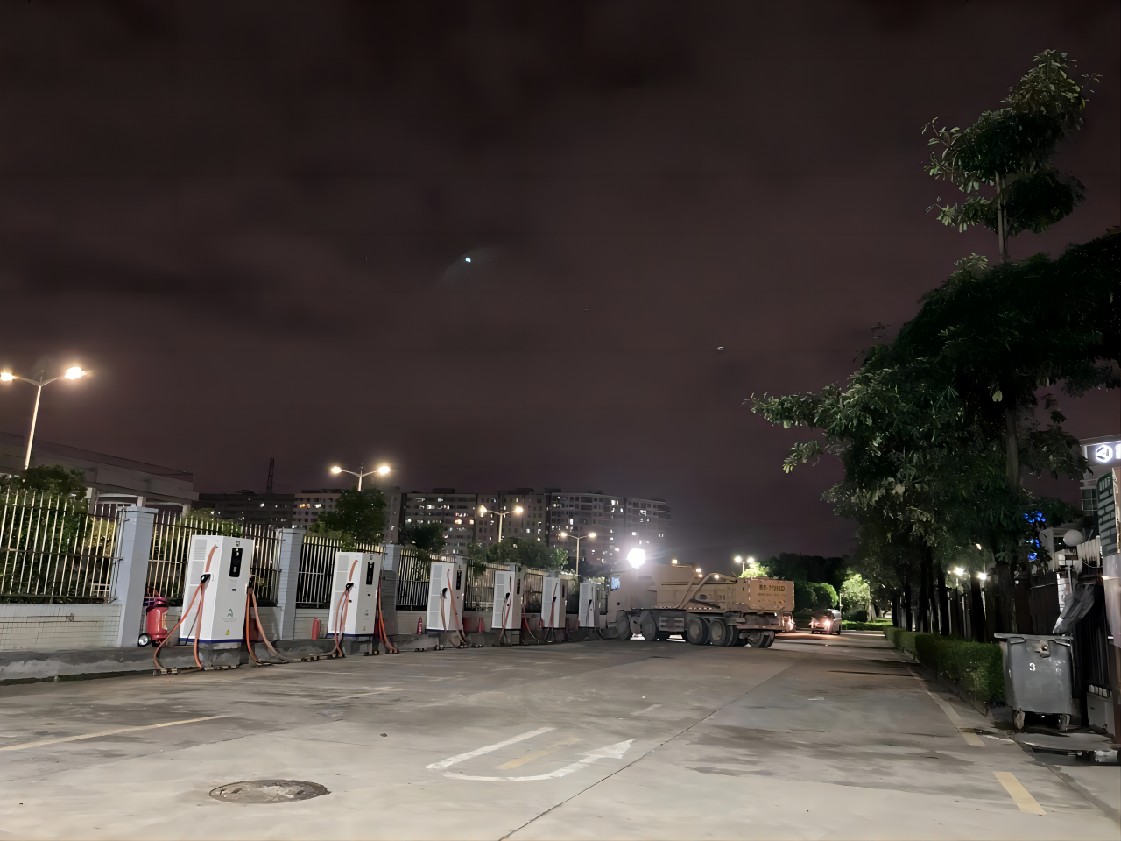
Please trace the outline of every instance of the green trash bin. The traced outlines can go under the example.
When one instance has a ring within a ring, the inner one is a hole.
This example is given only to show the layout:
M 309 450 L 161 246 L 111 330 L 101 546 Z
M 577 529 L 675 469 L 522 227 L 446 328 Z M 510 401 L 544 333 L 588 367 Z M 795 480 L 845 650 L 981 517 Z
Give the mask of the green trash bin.
M 1060 732 L 1068 729 L 1072 719 L 1079 716 L 1077 705 L 1073 696 L 1072 656 L 1071 637 L 1066 635 L 994 634 L 1002 650 L 1006 704 L 1013 709 L 1015 729 L 1023 730 L 1027 713 L 1058 716 Z

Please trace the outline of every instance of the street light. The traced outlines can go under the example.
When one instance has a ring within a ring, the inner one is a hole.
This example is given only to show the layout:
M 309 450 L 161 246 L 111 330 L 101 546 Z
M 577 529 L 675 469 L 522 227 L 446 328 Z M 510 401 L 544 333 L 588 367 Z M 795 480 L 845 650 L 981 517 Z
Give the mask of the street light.
M 391 465 L 382 463 L 372 470 L 368 471 L 363 470 L 364 464 L 357 472 L 345 469 L 338 465 L 334 465 L 330 467 L 329 472 L 333 475 L 338 475 L 345 473 L 357 477 L 357 490 L 361 492 L 363 485 L 363 479 L 369 476 L 376 475 L 383 477 L 389 475 L 392 471 Z
M 560 531 L 559 536 L 562 540 L 572 536 L 576 543 L 574 571 L 575 576 L 579 576 L 580 544 L 583 539 L 596 539 L 596 532 L 591 532 L 586 535 L 577 536 L 564 531 Z
M 520 505 L 516 506 L 512 511 L 505 510 L 501 511 L 496 511 L 490 510 L 484 505 L 480 505 L 478 510 L 481 517 L 488 514 L 499 517 L 498 532 L 498 537 L 497 542 L 502 542 L 504 520 L 507 515 L 512 514 L 519 515 L 524 512 L 524 508 Z
M 0 372 L 0 382 L 9 383 L 18 380 L 28 383 L 36 387 L 36 395 L 34 403 L 25 456 L 24 467 L 25 471 L 29 468 L 41 397 L 42 389 L 46 386 L 60 379 L 75 380 L 82 378 L 88 374 L 78 365 L 69 366 L 59 377 L 47 378 L 41 370 L 36 378 L 30 378 L 17 375 L 6 369 Z
M 702 568 L 698 567 L 695 568 L 696 575 L 700 576 L 703 572 Z
M 646 554 L 645 550 L 639 547 L 635 547 L 629 550 L 627 558 L 628 562 L 632 568 L 637 569 L 644 565 L 646 558 Z

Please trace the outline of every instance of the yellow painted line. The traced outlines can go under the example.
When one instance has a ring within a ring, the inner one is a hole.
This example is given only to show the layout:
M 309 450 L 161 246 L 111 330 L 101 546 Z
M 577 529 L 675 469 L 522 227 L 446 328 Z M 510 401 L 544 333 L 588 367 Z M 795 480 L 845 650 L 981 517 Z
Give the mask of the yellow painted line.
M 213 720 L 228 717 L 224 715 L 216 715 L 138 726 L 124 727 L 84 734 L 42 740 L 20 744 L 0 747 L 0 752 L 7 752 L 30 749 L 77 741 L 93 739 L 124 733 L 130 733 Z
M 1020 811 L 1040 816 L 1046 815 L 1046 811 L 1042 807 L 1020 782 L 1015 775 L 1009 772 L 994 772 L 995 776 L 1011 797 Z
M 568 738 L 556 743 L 547 748 L 527 754 L 523 756 L 508 761 L 498 766 L 498 770 L 505 770 L 519 767 L 534 760 L 539 759 L 552 753 L 559 748 L 577 743 L 578 739 Z

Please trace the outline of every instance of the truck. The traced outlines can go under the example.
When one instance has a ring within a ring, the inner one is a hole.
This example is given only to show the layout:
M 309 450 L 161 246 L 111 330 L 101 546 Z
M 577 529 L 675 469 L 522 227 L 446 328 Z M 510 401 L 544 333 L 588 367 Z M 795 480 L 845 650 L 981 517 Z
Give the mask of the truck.
M 774 641 L 776 633 L 783 630 L 782 614 L 792 612 L 794 604 L 793 582 L 766 577 L 738 578 L 712 573 L 702 576 L 689 566 L 653 564 L 611 574 L 608 578 L 608 629 L 619 639 L 630 639 L 636 632 L 648 641 L 664 640 L 679 634 L 690 644 L 738 647 L 769 648 Z

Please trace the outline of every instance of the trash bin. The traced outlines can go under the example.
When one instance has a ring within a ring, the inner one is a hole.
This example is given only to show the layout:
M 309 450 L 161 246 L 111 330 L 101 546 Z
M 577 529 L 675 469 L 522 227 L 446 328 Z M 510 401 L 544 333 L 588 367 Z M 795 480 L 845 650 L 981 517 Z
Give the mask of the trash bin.
M 1023 730 L 1027 712 L 1059 716 L 1059 730 L 1068 730 L 1072 717 L 1078 716 L 1072 685 L 1072 637 L 1063 635 L 995 634 L 1002 651 L 1006 703 L 1014 710 L 1014 725 L 1017 730 Z

